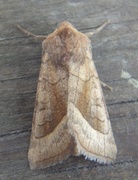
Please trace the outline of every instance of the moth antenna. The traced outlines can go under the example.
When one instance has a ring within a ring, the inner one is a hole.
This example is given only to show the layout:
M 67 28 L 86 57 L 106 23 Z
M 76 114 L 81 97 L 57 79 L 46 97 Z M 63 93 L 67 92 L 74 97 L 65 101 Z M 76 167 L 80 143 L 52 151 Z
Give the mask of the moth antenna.
M 36 39 L 42 39 L 43 40 L 47 38 L 47 36 L 39 35 L 34 34 L 24 29 L 19 25 L 16 25 L 17 28 L 21 31 L 28 36 L 31 36 Z
M 94 31 L 85 33 L 86 36 L 90 38 L 91 37 L 95 34 L 99 33 L 106 25 L 110 23 L 110 20 L 108 20 L 101 25 L 97 27 Z

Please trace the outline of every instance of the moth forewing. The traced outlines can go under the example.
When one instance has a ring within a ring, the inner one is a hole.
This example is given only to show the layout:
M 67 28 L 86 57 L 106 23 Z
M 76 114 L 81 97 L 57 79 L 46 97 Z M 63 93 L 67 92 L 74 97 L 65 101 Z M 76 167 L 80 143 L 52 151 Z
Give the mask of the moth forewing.
M 82 155 L 91 160 L 96 160 L 101 163 L 110 163 L 115 160 L 116 156 L 117 150 L 113 135 L 111 126 L 100 83 L 96 69 L 92 58 L 90 41 L 86 35 L 78 31 L 68 22 L 63 22 L 60 26 L 43 41 L 43 52 L 39 78 L 37 87 L 36 100 L 32 126 L 32 131 L 28 156 L 31 169 L 42 168 L 54 165 L 61 162 L 66 159 L 71 155 Z

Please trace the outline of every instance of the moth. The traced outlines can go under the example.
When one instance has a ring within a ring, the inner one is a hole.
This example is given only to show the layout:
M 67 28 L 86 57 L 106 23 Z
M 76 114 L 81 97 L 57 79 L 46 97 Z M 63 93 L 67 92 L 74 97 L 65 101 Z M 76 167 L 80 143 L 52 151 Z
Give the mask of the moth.
M 102 90 L 100 81 L 92 58 L 91 45 L 90 39 L 87 37 L 92 35 L 95 33 L 90 33 L 84 34 L 75 29 L 69 22 L 62 22 L 54 32 L 43 38 L 45 38 L 42 44 L 42 60 L 38 82 L 33 120 L 32 125 L 32 130 L 29 150 L 28 155 L 31 169 L 42 168 L 48 167 L 60 163 L 71 155 L 76 156 L 84 155 L 88 160 L 94 160 L 100 163 L 110 164 L 116 159 L 117 150 L 113 134 L 109 117 Z M 108 23 L 106 22 L 95 31 L 98 32 Z M 30 36 L 32 34 L 31 34 L 26 31 Z

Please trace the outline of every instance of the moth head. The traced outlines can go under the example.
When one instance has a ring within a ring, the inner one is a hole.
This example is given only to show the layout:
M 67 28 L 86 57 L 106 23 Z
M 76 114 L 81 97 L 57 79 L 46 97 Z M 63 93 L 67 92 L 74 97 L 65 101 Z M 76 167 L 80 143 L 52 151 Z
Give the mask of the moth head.
M 85 60 L 86 51 L 89 49 L 90 49 L 90 41 L 86 35 L 80 32 L 73 27 L 70 23 L 65 21 L 66 22 L 62 22 L 56 30 L 48 36 L 46 40 L 44 40 L 43 45 L 43 51 L 48 54 L 50 60 L 57 65 L 64 65 L 69 66 L 70 62 L 79 63 L 83 63 Z
M 76 35 L 78 32 L 69 22 L 63 21 L 65 22 L 62 22 L 56 30 L 55 32 L 57 36 L 59 36 L 62 40 L 63 41 L 67 40 L 66 39 Z

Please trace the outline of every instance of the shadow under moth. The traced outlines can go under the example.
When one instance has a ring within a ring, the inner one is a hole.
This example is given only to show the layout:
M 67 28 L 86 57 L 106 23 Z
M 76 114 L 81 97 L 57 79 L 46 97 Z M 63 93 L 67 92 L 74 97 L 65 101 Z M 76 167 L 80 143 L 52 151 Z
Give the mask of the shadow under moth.
M 90 160 L 94 160 L 100 163 L 108 164 L 113 162 L 116 158 L 117 149 L 113 135 L 108 113 L 104 99 L 99 78 L 92 58 L 91 47 L 90 41 L 88 37 L 95 33 L 88 33 L 84 34 L 75 29 L 69 22 L 63 22 L 54 32 L 43 38 L 45 38 L 42 44 L 42 60 L 38 82 L 34 113 L 32 125 L 32 131 L 28 156 L 31 169 L 43 168 L 51 166 L 61 162 L 66 159 L 71 155 L 78 156 L 83 155 Z M 100 31 L 107 23 L 104 23 L 96 32 Z M 22 29 L 30 35 L 32 34 Z

